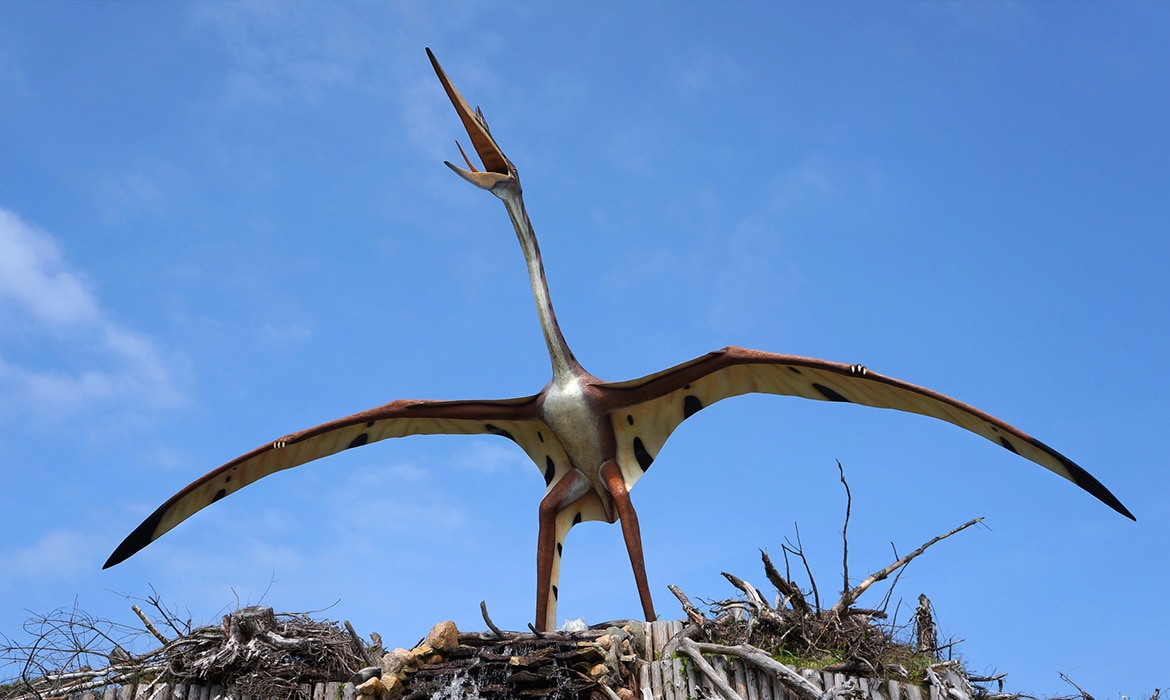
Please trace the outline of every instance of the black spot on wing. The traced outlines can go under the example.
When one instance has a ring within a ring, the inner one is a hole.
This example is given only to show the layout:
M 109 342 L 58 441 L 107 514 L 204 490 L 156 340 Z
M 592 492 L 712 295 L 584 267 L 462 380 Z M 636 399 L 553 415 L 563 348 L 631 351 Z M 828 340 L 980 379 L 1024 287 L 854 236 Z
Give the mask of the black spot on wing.
M 684 400 L 683 409 L 684 419 L 690 417 L 704 408 L 702 403 L 699 398 L 693 395 L 687 395 Z
M 367 422 L 366 427 L 369 428 L 373 426 L 375 422 L 376 421 L 371 420 Z
M 654 460 L 654 456 L 649 453 L 641 439 L 635 436 L 633 443 L 633 450 L 638 463 L 642 470 L 645 471 L 649 468 Z
M 851 402 L 850 400 L 829 387 L 813 382 L 812 387 L 820 393 L 826 400 L 837 402 Z
M 367 444 L 369 437 L 368 433 L 363 432 L 356 437 L 348 444 L 347 449 L 351 449 L 357 447 Z
M 551 586 L 551 591 L 554 598 L 555 599 L 559 599 L 558 588 L 555 584 Z
M 546 456 L 546 467 L 544 471 L 544 478 L 546 487 L 550 485 L 555 475 L 555 464 L 551 457 Z
M 556 549 L 558 557 L 562 555 L 563 548 L 563 544 L 559 542 L 558 541 Z
M 503 437 L 516 442 L 514 436 L 507 430 L 491 424 L 485 424 L 484 428 L 490 433 L 496 435 Z
M 801 374 L 800 370 L 798 368 L 791 366 L 787 365 L 784 367 L 790 371 L 797 374 Z
M 1019 454 L 1018 451 L 1012 443 L 1005 437 L 1001 435 L 999 438 L 999 441 L 1002 446 L 1008 450 L 1016 454 Z
M 210 503 L 214 503 L 223 498 L 227 495 L 226 489 L 220 488 L 211 499 Z
M 582 521 L 582 515 L 579 511 L 578 513 L 576 513 L 572 522 L 573 526 L 581 523 Z
M 633 425 L 634 423 L 634 419 L 632 415 L 633 414 L 628 414 L 627 417 L 627 421 L 629 425 Z

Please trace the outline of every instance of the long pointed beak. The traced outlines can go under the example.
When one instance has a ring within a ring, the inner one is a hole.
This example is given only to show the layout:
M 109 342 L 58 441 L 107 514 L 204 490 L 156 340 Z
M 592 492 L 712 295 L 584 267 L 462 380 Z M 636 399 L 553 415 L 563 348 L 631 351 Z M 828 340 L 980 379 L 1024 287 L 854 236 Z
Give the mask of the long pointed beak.
M 503 182 L 515 179 L 515 170 L 491 136 L 482 114 L 478 109 L 473 110 L 450 81 L 430 49 L 426 48 L 426 52 L 433 67 L 456 111 L 463 123 L 472 144 L 484 167 L 484 172 L 477 169 L 457 142 L 461 154 L 468 168 L 464 169 L 446 161 L 446 165 L 470 183 L 490 191 Z

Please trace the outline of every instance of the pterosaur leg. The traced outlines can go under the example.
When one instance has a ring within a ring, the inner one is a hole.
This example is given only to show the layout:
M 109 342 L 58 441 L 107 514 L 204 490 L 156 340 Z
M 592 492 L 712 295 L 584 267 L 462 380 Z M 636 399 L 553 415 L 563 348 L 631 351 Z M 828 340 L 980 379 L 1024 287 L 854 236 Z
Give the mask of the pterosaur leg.
M 537 597 L 535 623 L 538 630 L 543 632 L 553 630 L 556 624 L 557 588 L 557 575 L 559 571 L 559 558 L 564 535 L 572 524 L 565 522 L 566 508 L 590 490 L 590 484 L 586 476 L 575 469 L 568 472 L 542 499 L 539 509 L 539 523 L 537 549 Z
M 601 468 L 600 473 L 607 490 L 612 497 L 622 528 L 623 536 L 630 559 L 642 607 L 647 621 L 656 620 L 646 572 L 638 518 L 634 509 L 620 468 L 614 460 L 607 460 Z

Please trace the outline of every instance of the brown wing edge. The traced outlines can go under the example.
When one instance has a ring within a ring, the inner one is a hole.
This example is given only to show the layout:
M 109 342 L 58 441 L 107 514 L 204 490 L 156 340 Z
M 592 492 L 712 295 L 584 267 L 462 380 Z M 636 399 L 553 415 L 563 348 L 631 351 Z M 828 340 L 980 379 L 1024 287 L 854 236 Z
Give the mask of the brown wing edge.
M 103 565 L 103 570 L 119 564 L 143 549 L 164 533 L 156 533 L 158 526 L 170 509 L 196 487 L 224 471 L 272 450 L 337 429 L 364 422 L 404 416 L 387 415 L 412 410 L 420 411 L 416 418 L 436 417 L 497 419 L 529 417 L 538 396 L 496 400 L 455 400 L 451 401 L 401 400 L 319 425 L 287 436 L 259 447 L 211 471 L 187 485 L 155 510 L 121 542 Z M 428 409 L 437 409 L 446 416 L 427 415 Z M 484 434 L 492 434 L 485 426 Z M 526 414 L 517 417 L 518 410 Z M 367 444 L 363 442 L 349 448 Z M 209 505 L 220 499 L 214 498 Z

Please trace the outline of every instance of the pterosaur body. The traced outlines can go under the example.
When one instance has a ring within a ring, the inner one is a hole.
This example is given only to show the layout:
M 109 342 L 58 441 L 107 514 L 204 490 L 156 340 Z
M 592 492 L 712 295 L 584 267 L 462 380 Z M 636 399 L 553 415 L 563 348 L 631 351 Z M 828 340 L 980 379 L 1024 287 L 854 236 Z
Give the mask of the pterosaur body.
M 1068 479 L 1125 516 L 1134 517 L 1095 477 L 1048 446 L 994 417 L 941 394 L 849 364 L 728 347 L 654 374 L 627 382 L 604 382 L 587 372 L 569 349 L 553 312 L 536 237 L 525 209 L 517 171 L 491 136 L 481 112 L 469 108 L 428 49 L 428 56 L 484 167 L 481 172 L 464 156 L 468 170 L 446 163 L 455 173 L 502 199 L 522 248 L 552 369 L 552 380 L 537 394 L 514 399 L 453 401 L 401 400 L 288 435 L 233 460 L 195 481 L 162 505 L 123 541 L 104 566 L 120 563 L 204 507 L 272 473 L 380 440 L 419 434 L 495 434 L 519 444 L 540 470 L 548 487 L 539 507 L 536 626 L 543 631 L 555 627 L 559 564 L 565 537 L 571 526 L 584 521 L 620 522 L 645 617 L 655 617 L 645 570 L 638 519 L 628 494 L 677 426 L 700 409 L 725 398 L 755 392 L 852 403 L 916 413 L 947 421 L 985 438 Z

